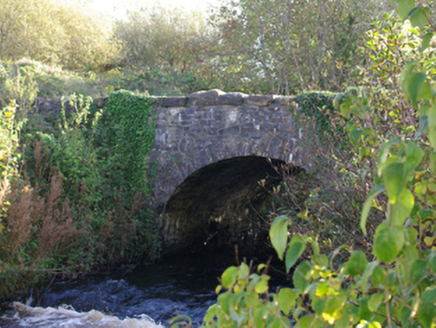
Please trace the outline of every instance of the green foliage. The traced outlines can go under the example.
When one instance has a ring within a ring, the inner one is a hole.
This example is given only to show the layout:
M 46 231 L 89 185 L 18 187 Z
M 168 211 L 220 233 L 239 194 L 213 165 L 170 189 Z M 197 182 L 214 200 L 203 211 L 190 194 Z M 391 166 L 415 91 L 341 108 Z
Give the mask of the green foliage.
M 297 2 L 288 0 L 284 1 L 272 1 L 268 0 L 254 1 L 243 0 L 239 1 L 230 1 L 213 11 L 210 19 L 218 34 L 210 39 L 209 54 L 201 64 L 202 75 L 216 87 L 224 86 L 229 89 L 253 93 L 295 94 L 310 89 L 337 90 L 344 83 L 351 70 L 361 60 L 357 48 L 359 40 L 370 24 L 371 17 L 376 17 L 386 5 L 379 1 L 329 1 L 323 2 L 311 1 Z
M 107 164 L 105 168 L 106 174 L 110 176 L 112 187 L 125 189 L 129 193 L 143 192 L 147 191 L 147 155 L 149 155 L 153 144 L 155 133 L 155 123 L 152 116 L 153 112 L 153 108 L 155 104 L 153 100 L 145 96 L 137 95 L 127 91 L 119 91 L 111 94 L 107 101 L 104 112 L 101 117 L 101 123 L 106 129 L 99 129 L 96 141 L 102 152 L 102 156 L 106 159 Z
M 2 224 L 3 219 L 7 217 L 8 208 L 10 204 L 9 194 L 11 181 L 19 177 L 18 172 L 18 164 L 22 155 L 18 152 L 19 142 L 19 132 L 24 122 L 17 123 L 15 119 L 16 111 L 17 110 L 15 102 L 11 102 L 7 107 L 3 108 L 0 112 L 0 234 L 4 228 L 3 222 Z
M 77 6 L 68 6 L 59 2 L 48 0 L 5 0 L 0 3 L 0 19 L 2 26 L 0 33 L 0 59 L 16 60 L 25 57 L 51 64 L 57 64 L 70 69 L 95 70 L 101 70 L 117 61 L 119 57 L 120 49 L 119 43 L 113 37 L 110 25 L 100 17 L 93 15 Z
M 366 327 L 431 327 L 435 325 L 436 251 L 434 246 L 435 232 L 435 158 L 436 145 L 434 135 L 436 123 L 432 116 L 435 111 L 433 49 L 429 44 L 427 34 L 436 32 L 429 19 L 428 10 L 420 2 L 399 0 L 398 5 L 400 16 L 411 20 L 402 25 L 393 20 L 386 24 L 378 23 L 374 31 L 369 32 L 370 39 L 365 49 L 371 60 L 366 68 L 361 68 L 360 88 L 350 88 L 347 94 L 337 96 L 335 103 L 344 119 L 350 142 L 360 151 L 351 158 L 358 173 L 363 172 L 371 179 L 366 179 L 368 195 L 361 212 L 360 224 L 365 235 L 367 224 L 378 214 L 370 209 L 374 207 L 385 216 L 384 222 L 377 224 L 374 234 L 367 239 L 372 246 L 370 253 L 351 248 L 347 259 L 338 263 L 334 261 L 335 256 L 349 247 L 344 244 L 328 256 L 322 254 L 320 246 L 315 238 L 302 236 L 294 232 L 288 233 L 288 226 L 295 226 L 294 219 L 279 215 L 272 223 L 270 233 L 271 242 L 279 257 L 284 259 L 288 273 L 296 261 L 301 261 L 293 272 L 293 288 L 277 294 L 268 294 L 266 285 L 260 291 L 265 292 L 261 302 L 251 303 L 252 291 L 249 279 L 238 279 L 242 272 L 248 271 L 246 264 L 226 270 L 217 291 L 225 287 L 227 291 L 219 295 L 217 303 L 211 307 L 204 320 L 204 326 L 228 326 L 285 327 L 291 324 L 273 321 L 291 317 L 297 327 L 347 327 L 351 326 Z M 268 313 L 259 320 L 255 313 Z M 361 149 L 367 149 L 365 156 L 361 156 Z
M 309 127 L 308 123 L 305 125 L 303 121 L 309 119 L 316 124 L 310 126 L 311 130 L 305 133 L 317 133 L 321 141 L 325 146 L 325 139 L 324 134 L 328 134 L 329 138 L 333 138 L 341 142 L 341 139 L 336 137 L 345 132 L 342 126 L 333 126 L 331 115 L 334 115 L 336 111 L 333 104 L 335 94 L 314 92 L 312 93 L 306 93 L 300 94 L 294 99 L 298 106 L 293 112 L 294 117 L 297 123 L 301 127 Z M 335 146 L 341 146 L 340 145 L 333 145 Z
M 115 35 L 126 44 L 124 61 L 129 65 L 133 65 L 141 67 L 158 68 L 165 73 L 168 70 L 178 70 L 182 72 L 189 72 L 195 64 L 196 54 L 195 50 L 203 40 L 207 31 L 206 20 L 201 13 L 192 11 L 188 12 L 176 7 L 168 8 L 156 4 L 152 7 L 142 7 L 136 10 L 127 12 L 127 20 L 121 20 L 116 22 Z
M 137 96 L 130 92 L 120 91 L 110 96 L 104 109 L 98 111 L 91 98 L 80 95 L 71 95 L 59 114 L 45 117 L 29 112 L 27 122 L 22 126 L 20 139 L 14 117 L 14 106 L 4 110 L 1 117 L 2 159 L 0 170 L 3 180 L 0 190 L 1 209 L 0 254 L 0 283 L 8 287 L 0 290 L 0 298 L 17 289 L 36 282 L 47 274 L 57 272 L 64 274 L 84 273 L 101 266 L 110 267 L 121 261 L 134 262 L 159 256 L 159 237 L 148 206 L 148 201 L 151 190 L 147 174 L 150 164 L 147 158 L 153 144 L 155 124 L 152 116 L 154 101 L 144 96 Z M 13 183 L 12 194 L 8 187 Z M 19 179 L 21 173 L 26 179 Z M 23 147 L 18 148 L 18 140 Z

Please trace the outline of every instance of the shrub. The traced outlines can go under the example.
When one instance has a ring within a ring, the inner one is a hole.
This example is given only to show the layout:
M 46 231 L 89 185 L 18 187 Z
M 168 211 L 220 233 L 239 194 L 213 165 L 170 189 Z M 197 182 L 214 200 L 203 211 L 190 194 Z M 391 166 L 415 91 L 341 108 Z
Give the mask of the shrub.
M 293 288 L 282 288 L 276 293 L 268 293 L 266 266 L 261 264 L 257 271 L 264 271 L 260 276 L 245 264 L 227 269 L 221 277 L 221 284 L 216 290 L 227 289 L 218 298 L 218 302 L 210 308 L 204 319 L 204 326 L 219 327 L 232 326 L 281 327 L 290 325 L 290 319 L 299 327 L 318 327 L 337 326 L 380 327 L 384 326 L 431 327 L 435 325 L 436 298 L 435 293 L 436 253 L 434 246 L 435 165 L 436 133 L 434 114 L 433 73 L 433 51 L 429 42 L 435 31 L 429 20 L 429 10 L 419 3 L 400 1 L 398 6 L 400 18 L 410 17 L 411 24 L 403 24 L 401 34 L 394 31 L 400 27 L 395 21 L 373 31 L 367 48 L 373 61 L 366 68 L 362 68 L 362 89 L 351 88 L 346 94 L 335 97 L 335 105 L 346 122 L 345 126 L 350 141 L 358 150 L 352 159 L 360 171 L 371 176 L 368 185 L 370 190 L 361 208 L 360 227 L 366 237 L 368 220 L 377 214 L 370 208 L 375 208 L 385 216 L 383 223 L 377 223 L 374 235 L 369 238 L 370 254 L 344 244 L 328 255 L 324 255 L 316 238 L 288 232 L 295 222 L 286 216 L 275 217 L 270 229 L 270 239 L 280 259 L 284 260 L 287 273 L 297 264 L 292 276 Z M 349 252 L 346 260 L 336 263 L 334 258 L 346 248 Z M 399 78 L 391 72 L 399 73 L 398 65 L 412 57 L 416 61 L 406 63 Z M 300 258 L 304 253 L 306 257 L 302 262 Z M 419 129 L 414 123 L 419 121 Z

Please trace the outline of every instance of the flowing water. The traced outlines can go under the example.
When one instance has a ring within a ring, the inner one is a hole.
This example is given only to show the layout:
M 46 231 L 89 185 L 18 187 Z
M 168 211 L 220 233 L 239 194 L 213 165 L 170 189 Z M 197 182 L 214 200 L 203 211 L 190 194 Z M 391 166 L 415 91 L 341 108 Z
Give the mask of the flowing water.
M 85 278 L 72 281 L 59 281 L 55 282 L 41 293 L 37 300 L 27 299 L 27 305 L 16 302 L 8 305 L 0 315 L 0 327 L 137 327 L 166 327 L 170 319 L 178 315 L 187 315 L 191 317 L 195 327 L 200 324 L 209 306 L 216 302 L 216 295 L 214 291 L 218 283 L 217 279 L 228 266 L 235 265 L 236 260 L 232 253 L 209 253 L 201 255 L 197 254 L 169 259 L 153 265 L 144 265 L 131 269 L 125 267 L 106 275 Z M 258 258 L 257 262 L 266 261 L 266 258 Z

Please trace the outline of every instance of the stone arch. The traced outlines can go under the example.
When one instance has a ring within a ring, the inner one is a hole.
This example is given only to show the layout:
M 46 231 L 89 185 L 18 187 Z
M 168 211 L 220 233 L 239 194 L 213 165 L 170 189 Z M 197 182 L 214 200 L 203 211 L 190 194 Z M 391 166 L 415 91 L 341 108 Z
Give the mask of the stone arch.
M 168 200 L 160 216 L 160 224 L 164 240 L 164 249 L 167 254 L 176 253 L 183 250 L 197 251 L 206 248 L 210 249 L 236 245 L 254 245 L 260 238 L 261 232 L 257 223 L 246 217 L 245 212 L 252 205 L 259 205 L 267 196 L 269 191 L 283 179 L 276 169 L 286 166 L 286 170 L 294 171 L 299 170 L 278 159 L 271 159 L 259 156 L 237 156 L 207 165 L 190 174 L 183 182 L 179 184 Z

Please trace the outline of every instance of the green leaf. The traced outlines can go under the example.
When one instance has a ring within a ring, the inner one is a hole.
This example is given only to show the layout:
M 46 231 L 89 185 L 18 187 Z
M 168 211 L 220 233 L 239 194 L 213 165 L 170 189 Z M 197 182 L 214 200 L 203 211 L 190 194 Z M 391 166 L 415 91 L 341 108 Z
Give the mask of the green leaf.
M 423 304 L 419 309 L 417 315 L 418 318 L 423 328 L 430 328 L 433 326 L 432 324 L 434 316 L 434 313 L 436 313 L 436 307 L 432 304 L 430 304 L 426 303 L 428 304 Z
M 377 227 L 374 238 L 373 254 L 377 257 L 378 260 L 382 262 L 387 263 L 391 262 L 398 254 L 401 250 L 404 244 L 404 227 L 390 227 L 385 224 L 382 224 Z
M 428 121 L 428 116 L 423 116 L 420 118 L 419 129 L 417 133 L 416 132 L 415 140 L 419 138 L 425 131 L 428 126 L 429 122 Z
M 409 18 L 411 22 L 412 26 L 417 26 L 421 29 L 423 29 L 428 23 L 427 17 L 426 14 L 430 16 L 430 11 L 428 8 L 424 8 L 420 6 L 417 6 L 414 11 L 410 13 Z
M 230 266 L 232 267 L 227 268 L 222 275 L 221 278 L 222 285 L 226 288 L 229 288 L 233 286 L 236 281 L 238 274 L 238 268 L 234 266 Z
M 371 295 L 371 296 L 368 302 L 368 309 L 373 312 L 374 312 L 375 310 L 376 312 L 384 298 L 384 295 L 379 293 L 378 293 Z
M 378 156 L 378 167 L 379 167 L 378 171 L 378 175 L 381 175 L 383 166 L 385 163 L 387 159 L 387 157 L 389 153 L 390 147 L 395 144 L 400 143 L 402 142 L 400 138 L 396 138 L 390 140 L 381 147 L 380 152 Z
M 434 96 L 433 94 L 432 87 L 429 81 L 425 81 L 424 85 L 423 86 L 419 95 L 419 99 L 426 100 L 432 100 Z
M 406 182 L 404 178 L 404 163 L 392 163 L 383 168 L 383 179 L 387 192 L 389 199 L 391 204 L 396 204 L 397 198 L 400 194 L 406 185 Z
M 365 320 L 369 321 L 373 315 L 373 314 L 368 308 L 368 298 L 362 298 L 360 299 L 360 303 L 359 314 L 360 320 Z
M 281 288 L 277 296 L 277 300 L 279 304 L 280 309 L 285 315 L 289 315 L 291 309 L 295 306 L 295 302 L 298 295 L 298 293 L 289 288 Z
M 420 100 L 418 96 L 420 95 L 423 86 L 426 78 L 426 74 L 422 72 L 416 72 L 418 73 L 414 73 L 407 77 L 405 81 L 407 89 L 407 93 L 410 98 L 412 102 L 413 106 L 416 106 L 418 101 Z
M 406 177 L 411 175 L 413 178 L 414 172 L 421 162 L 424 156 L 424 152 L 423 150 L 417 143 L 413 142 L 409 142 L 406 147 L 406 160 L 404 164 L 405 164 L 405 173 Z
M 349 134 L 350 142 L 355 146 L 357 146 L 358 142 L 360 139 L 363 133 L 363 131 L 361 130 L 356 130 L 358 129 L 351 131 Z
M 363 206 L 361 215 L 360 226 L 365 236 L 367 235 L 366 226 L 367 217 L 368 217 L 371 206 L 375 197 L 383 191 L 386 189 L 383 185 L 375 185 L 371 190 Z
M 414 61 L 410 61 L 412 62 L 407 63 L 402 71 L 400 75 L 399 82 L 399 83 L 403 90 L 405 94 L 405 96 L 409 98 L 410 97 L 408 93 L 407 83 L 406 83 L 411 75 L 412 74 L 413 74 L 415 67 L 416 69 L 417 63 Z
M 433 32 L 429 32 L 422 36 L 421 49 L 422 53 L 425 49 L 427 49 L 430 44 L 431 40 L 433 36 Z
M 270 229 L 269 233 L 272 244 L 277 253 L 279 258 L 283 261 L 283 255 L 285 251 L 287 243 L 288 226 L 289 218 L 283 215 L 276 218 L 273 222 Z
M 361 287 L 363 291 L 365 290 L 368 280 L 372 275 L 375 268 L 379 265 L 379 261 L 375 261 L 369 263 L 365 266 L 364 271 L 360 280 Z
M 314 319 L 314 318 L 308 315 L 306 315 L 297 320 L 298 327 L 301 328 L 308 328 L 312 327 L 312 323 Z
M 249 273 L 249 268 L 247 264 L 245 263 L 241 263 L 240 267 L 239 265 L 239 270 L 238 277 L 239 279 L 243 279 L 247 277 L 248 277 Z
M 410 190 L 405 188 L 398 197 L 397 201 L 392 207 L 391 212 L 392 224 L 395 226 L 403 226 L 406 219 L 410 214 L 413 208 L 414 204 L 414 197 Z
M 292 238 L 290 244 L 289 242 L 289 247 L 286 253 L 286 257 L 285 261 L 286 267 L 287 272 L 289 272 L 290 268 L 294 265 L 299 258 L 303 252 L 305 248 L 305 244 L 301 237 L 295 234 Z
M 218 304 L 213 304 L 213 305 L 209 307 L 205 316 L 203 320 L 204 323 L 208 324 L 212 322 L 217 312 Z
M 398 14 L 401 20 L 404 20 L 407 15 L 415 8 L 415 0 L 399 0 L 398 3 Z
M 310 272 L 311 268 L 308 262 L 304 261 L 299 264 L 295 270 L 293 276 L 293 281 L 294 287 L 298 289 L 302 294 L 306 288 L 309 284 L 309 280 L 307 279 L 306 278 L 307 273 Z
M 330 323 L 333 323 L 341 317 L 342 311 L 343 308 L 347 299 L 347 295 L 341 294 L 343 295 L 329 295 L 326 301 L 325 307 L 323 312 L 322 315 L 324 319 Z
M 265 293 L 268 289 L 268 280 L 271 278 L 267 275 L 263 274 L 262 273 L 260 281 L 257 282 L 254 288 L 255 292 L 259 294 L 261 294 Z
M 433 148 L 434 149 L 436 150 L 436 103 L 435 103 L 427 110 L 428 122 L 429 130 L 428 137 Z
M 432 303 L 436 302 L 436 286 L 430 286 L 425 289 L 421 299 L 423 303 Z
M 347 273 L 351 275 L 351 276 L 355 276 L 362 273 L 364 271 L 365 267 L 365 266 L 368 262 L 364 253 L 365 252 L 359 251 L 353 251 L 345 267 L 346 267 Z

